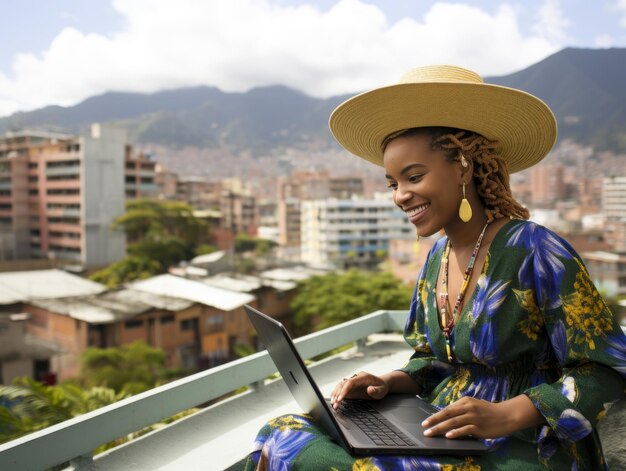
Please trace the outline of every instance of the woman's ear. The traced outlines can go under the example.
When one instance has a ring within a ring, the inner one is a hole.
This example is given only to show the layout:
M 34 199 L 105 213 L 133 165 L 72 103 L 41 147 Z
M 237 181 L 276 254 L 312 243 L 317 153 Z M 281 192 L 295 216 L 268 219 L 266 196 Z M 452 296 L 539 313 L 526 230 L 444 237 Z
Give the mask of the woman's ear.
M 467 184 L 471 183 L 473 172 L 473 162 L 465 157 L 463 153 L 459 151 L 460 158 L 459 162 L 461 171 L 461 181 Z

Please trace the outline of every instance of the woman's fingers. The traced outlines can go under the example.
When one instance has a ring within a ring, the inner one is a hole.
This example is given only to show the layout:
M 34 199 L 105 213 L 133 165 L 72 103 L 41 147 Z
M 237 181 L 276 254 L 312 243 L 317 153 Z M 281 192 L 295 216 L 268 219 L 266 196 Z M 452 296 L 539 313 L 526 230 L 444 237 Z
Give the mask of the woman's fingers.
M 386 383 L 381 379 L 376 376 L 363 372 L 359 373 L 343 379 L 335 388 L 331 394 L 331 403 L 336 410 L 344 399 L 379 399 L 383 397 L 387 394 Z

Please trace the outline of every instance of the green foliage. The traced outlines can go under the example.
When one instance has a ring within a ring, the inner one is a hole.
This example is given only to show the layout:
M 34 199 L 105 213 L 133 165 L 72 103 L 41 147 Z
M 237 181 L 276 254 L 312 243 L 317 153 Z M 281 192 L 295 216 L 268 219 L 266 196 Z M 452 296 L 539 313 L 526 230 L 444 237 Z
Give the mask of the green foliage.
M 145 391 L 154 387 L 168 375 L 165 366 L 165 352 L 160 349 L 150 347 L 143 342 L 138 341 L 118 348 L 89 348 L 81 355 L 81 375 L 85 384 L 89 386 L 103 386 L 112 389 L 117 392 L 134 394 Z
M 148 278 L 162 272 L 162 264 L 158 261 L 142 256 L 131 255 L 110 265 L 107 267 L 92 274 L 89 279 L 103 284 L 110 288 L 114 288 L 128 282 L 136 280 Z
M 8 386 L 0 385 L 0 403 L 6 404 L 0 407 L 0 442 L 8 441 L 44 428 L 115 402 L 128 396 L 126 392 L 118 393 L 109 388 L 97 387 L 85 390 L 76 385 L 71 383 L 54 386 L 47 386 L 28 378 L 17 378 L 13 384 Z
M 291 305 L 295 313 L 294 321 L 298 327 L 309 328 L 316 322 L 316 328 L 320 329 L 345 322 L 380 309 L 408 309 L 413 291 L 388 272 L 366 272 L 353 269 L 344 273 L 338 274 L 331 274 L 313 277 L 300 283 L 300 288 Z
M 186 260 L 193 257 L 194 253 L 192 247 L 187 245 L 183 240 L 178 237 L 172 236 L 166 236 L 159 240 L 144 240 L 133 244 L 128 247 L 128 252 L 130 256 L 134 256 L 158 262 L 160 266 L 160 272 L 166 272 L 169 266 L 175 265 L 182 260 Z
M 195 249 L 195 255 L 198 256 L 213 253 L 217 251 L 218 251 L 218 247 L 215 246 L 210 244 L 199 244 Z
M 93 274 L 91 279 L 113 288 L 130 281 L 148 278 L 157 274 L 166 272 L 169 267 L 194 256 L 200 247 L 205 251 L 211 247 L 204 244 L 208 236 L 208 225 L 202 220 L 194 216 L 192 208 L 185 203 L 144 199 L 140 200 L 129 200 L 126 204 L 126 213 L 115 220 L 112 225 L 113 228 L 123 228 L 129 241 L 128 256 Z
M 235 252 L 238 253 L 250 252 L 254 251 L 256 255 L 261 257 L 267 255 L 272 248 L 276 246 L 275 242 L 265 239 L 254 237 L 244 233 L 238 233 L 235 238 Z
M 193 209 L 185 203 L 181 202 L 163 201 L 147 199 L 127 200 L 125 214 L 117 218 L 113 223 L 113 228 L 122 227 L 130 241 L 161 241 L 168 236 L 173 236 L 179 239 L 186 245 L 194 246 L 201 242 L 208 232 L 208 227 L 206 223 L 193 215 Z

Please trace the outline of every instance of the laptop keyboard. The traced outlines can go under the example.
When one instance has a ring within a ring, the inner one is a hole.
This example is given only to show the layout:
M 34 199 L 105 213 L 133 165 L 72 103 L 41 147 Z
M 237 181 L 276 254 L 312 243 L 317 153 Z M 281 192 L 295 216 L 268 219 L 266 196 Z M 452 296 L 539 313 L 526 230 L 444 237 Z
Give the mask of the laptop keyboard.
M 414 444 L 410 439 L 394 426 L 379 412 L 364 401 L 352 400 L 344 400 L 339 408 L 340 412 L 360 428 L 376 445 L 385 446 L 414 446 Z

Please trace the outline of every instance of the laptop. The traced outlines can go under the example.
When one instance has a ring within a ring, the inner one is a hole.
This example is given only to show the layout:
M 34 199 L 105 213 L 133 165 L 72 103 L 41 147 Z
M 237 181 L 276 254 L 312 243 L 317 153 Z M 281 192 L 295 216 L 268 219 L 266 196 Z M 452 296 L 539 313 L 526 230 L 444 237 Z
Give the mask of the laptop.
M 401 394 L 391 394 L 381 400 L 344 400 L 340 409 L 336 410 L 330 405 L 329 400 L 324 398 L 302 359 L 285 327 L 281 323 L 249 306 L 244 304 L 245 311 L 294 398 L 303 411 L 311 415 L 316 422 L 338 443 L 353 455 L 401 454 L 426 454 L 470 455 L 481 454 L 488 451 L 488 446 L 474 438 L 448 439 L 444 437 L 427 437 L 423 435 L 424 429 L 420 424 L 424 419 L 438 411 L 436 407 L 415 395 Z

